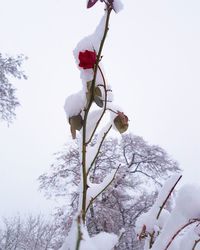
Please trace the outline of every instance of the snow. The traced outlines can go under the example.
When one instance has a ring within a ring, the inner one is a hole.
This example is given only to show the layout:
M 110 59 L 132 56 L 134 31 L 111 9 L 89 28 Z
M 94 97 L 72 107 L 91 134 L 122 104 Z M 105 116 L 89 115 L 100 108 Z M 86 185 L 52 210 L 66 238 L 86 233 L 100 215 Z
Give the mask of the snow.
M 83 226 L 81 231 L 83 235 L 83 239 L 81 242 L 80 246 L 80 250 L 112 250 L 115 245 L 117 244 L 118 240 L 118 236 L 112 233 L 101 232 L 93 237 L 90 238 L 87 231 L 85 227 Z
M 91 134 L 92 134 L 96 124 L 102 114 L 103 109 L 102 111 L 102 109 L 97 109 L 99 110 L 94 110 L 89 113 L 87 121 L 88 127 L 87 125 L 86 132 L 86 140 L 89 140 L 90 136 L 91 138 Z
M 142 215 L 137 219 L 136 224 L 136 233 L 137 231 L 139 235 L 142 230 L 144 224 L 145 226 L 146 224 L 146 230 L 150 233 L 154 232 L 156 228 L 162 228 L 164 225 L 169 216 L 169 212 L 165 209 L 163 209 L 158 219 L 157 218 L 160 208 L 163 204 L 171 189 L 179 178 L 180 178 L 181 175 L 179 174 L 175 174 L 168 179 L 161 189 L 157 198 L 154 204 L 150 210 L 146 213 Z
M 112 233 L 111 233 L 102 232 L 98 234 L 93 237 L 92 238 L 95 243 L 95 245 L 97 249 L 98 250 L 109 250 L 113 249 L 113 247 L 117 244 L 118 240 L 118 236 Z
M 65 240 L 64 244 L 62 246 L 59 250 L 72 250 L 76 249 L 76 245 L 78 233 L 77 220 L 77 216 L 75 216 L 70 230 L 68 235 Z
M 92 237 L 90 237 L 86 228 L 84 225 L 80 225 L 81 235 L 82 233 L 82 239 L 80 243 L 80 246 L 79 250 L 112 250 L 115 245 L 117 244 L 118 240 L 118 236 L 112 233 L 110 233 L 102 232 Z M 71 228 L 71 229 L 63 245 L 60 249 L 61 250 L 75 250 L 76 248 L 77 239 L 78 233 L 78 227 L 76 217 Z
M 179 190 L 178 195 L 176 201 L 176 205 L 170 216 L 170 217 L 163 230 L 158 238 L 152 249 L 153 250 L 157 249 L 158 250 L 162 249 L 161 244 L 165 247 L 172 237 L 178 230 L 192 219 L 196 218 L 200 218 L 200 198 L 199 200 L 200 187 L 198 187 L 194 185 L 185 185 Z M 197 237 L 195 235 L 194 229 L 193 232 L 193 237 Z M 189 241 L 188 244 L 190 244 Z
M 195 227 L 197 226 L 192 226 L 188 231 L 188 232 L 184 234 L 179 243 L 179 250 L 184 250 L 193 249 L 194 243 L 195 241 L 199 239 L 199 235 L 198 237 L 195 233 L 194 235 Z M 200 248 L 200 244 L 198 247 L 198 244 L 195 248 L 195 250 L 199 250 Z
M 179 178 L 180 176 L 178 173 L 169 179 L 160 191 L 160 192 L 156 201 L 152 208 L 146 213 L 141 216 L 138 219 L 136 223 L 136 229 L 138 233 L 141 233 L 143 226 L 146 225 L 146 232 L 149 233 L 155 233 L 154 242 L 153 246 L 150 250 L 163 250 L 167 248 L 169 250 L 186 250 L 193 249 L 195 242 L 200 239 L 200 226 L 199 222 L 200 218 L 200 201 L 199 196 L 200 190 L 200 186 L 190 185 L 184 185 L 179 191 L 177 196 L 175 200 L 175 206 L 170 214 L 167 210 L 163 209 L 157 221 L 156 217 L 159 210 L 169 193 L 172 188 Z M 149 242 L 150 238 L 149 234 L 145 242 L 145 250 L 149 250 Z M 195 249 L 200 249 L 200 245 L 198 243 L 195 247 Z
M 87 147 L 87 153 L 86 157 L 87 167 L 87 171 L 88 169 L 91 165 L 92 161 L 93 161 L 96 154 L 102 141 L 102 139 L 104 135 L 108 130 L 111 125 L 111 123 L 107 123 L 103 128 L 102 126 L 102 129 L 98 132 L 96 141 L 95 145 L 90 145 L 90 143 Z
M 178 229 L 187 222 L 183 216 L 181 215 L 177 209 L 174 209 L 171 214 L 163 228 L 163 229 L 155 242 L 152 248 L 152 250 L 161 250 L 165 249 L 166 246 L 173 236 L 175 232 L 177 232 Z
M 176 200 L 176 205 L 162 231 L 158 238 L 153 246 L 152 250 L 160 250 L 165 249 L 168 243 L 176 232 L 192 219 L 196 218 L 200 218 L 200 201 L 199 199 L 200 187 L 199 187 L 192 185 L 185 185 L 179 190 L 177 199 Z M 193 248 L 187 246 L 193 246 L 195 238 L 196 239 L 200 237 L 195 233 L 194 228 L 187 233 L 186 233 L 182 239 L 176 238 L 175 241 L 180 241 L 180 244 L 179 249 L 182 250 L 191 249 Z M 170 245 L 169 249 L 171 250 L 172 248 Z M 197 230 L 198 226 L 196 229 Z
M 176 204 L 177 208 L 182 215 L 188 220 L 194 218 L 200 218 L 200 196 L 199 198 L 200 192 L 200 187 L 193 185 L 184 185 L 180 190 L 178 194 L 178 196 L 176 200 Z
M 107 15 L 107 12 L 105 12 L 105 13 L 101 19 L 101 20 L 94 33 L 82 39 L 77 45 L 73 52 L 76 63 L 79 65 L 79 60 L 78 55 L 79 57 L 79 52 L 82 51 L 88 50 L 91 51 L 95 51 L 98 53 L 101 41 L 102 40 L 105 28 L 106 19 Z M 83 74 L 86 72 L 88 75 L 89 73 L 93 74 L 93 70 L 83 70 L 83 69 L 79 67 Z
M 121 1 L 119 0 L 114 0 L 113 4 L 113 8 L 116 13 L 118 13 L 123 9 L 123 5 Z
M 112 170 L 110 174 L 106 176 L 102 182 L 98 184 L 91 183 L 88 177 L 88 185 L 89 187 L 87 193 L 87 206 L 93 197 L 94 198 L 103 191 L 112 180 L 113 179 L 116 172 L 116 170 Z
M 83 91 L 80 91 L 67 97 L 65 101 L 64 109 L 66 113 L 67 118 L 69 118 L 75 115 L 78 115 L 83 109 L 85 105 L 86 101 L 85 95 L 84 95 Z

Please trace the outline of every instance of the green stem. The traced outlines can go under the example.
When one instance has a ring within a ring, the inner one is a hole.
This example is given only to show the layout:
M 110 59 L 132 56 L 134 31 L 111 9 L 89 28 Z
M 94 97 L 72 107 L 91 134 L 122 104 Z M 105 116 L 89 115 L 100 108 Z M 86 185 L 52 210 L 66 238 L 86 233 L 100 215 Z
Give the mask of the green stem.
M 77 224 L 78 234 L 78 238 L 76 244 L 76 250 L 79 250 L 80 246 L 80 244 L 82 237 L 81 229 L 80 222 L 80 218 L 78 215 Z
M 87 180 L 86 153 L 86 146 L 87 148 L 86 138 L 87 118 L 94 99 L 94 92 L 96 80 L 97 72 L 99 63 L 101 56 L 102 51 L 106 37 L 107 33 L 109 29 L 108 27 L 109 25 L 109 20 L 112 9 L 110 7 L 107 11 L 107 15 L 104 33 L 103 37 L 101 41 L 97 57 L 97 61 L 95 65 L 94 72 L 94 76 L 92 81 L 92 85 L 91 90 L 92 88 L 92 93 L 91 98 L 88 105 L 85 109 L 84 117 L 83 121 L 83 125 L 82 144 L 82 175 L 83 185 L 82 204 L 82 220 L 85 225 L 86 219 L 86 206 L 87 190 L 88 186 L 87 184 Z
M 100 67 L 98 65 L 98 68 L 101 74 L 103 80 L 103 84 L 105 96 L 105 102 L 103 110 L 100 117 L 99 118 L 90 137 L 86 143 L 88 145 L 91 141 L 101 121 L 106 111 L 107 107 L 107 94 L 106 83 L 105 78 L 102 71 Z

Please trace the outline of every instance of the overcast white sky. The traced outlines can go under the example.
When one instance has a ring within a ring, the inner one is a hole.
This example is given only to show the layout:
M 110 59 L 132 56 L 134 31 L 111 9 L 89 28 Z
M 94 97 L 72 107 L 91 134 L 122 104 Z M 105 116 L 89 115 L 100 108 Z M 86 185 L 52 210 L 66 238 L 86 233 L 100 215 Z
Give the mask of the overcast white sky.
M 49 211 L 53 210 L 53 204 L 46 202 L 42 195 L 38 193 L 37 177 L 48 169 L 53 160 L 53 153 L 58 151 L 68 139 L 69 132 L 63 109 L 65 97 L 81 88 L 79 73 L 74 61 L 72 51 L 79 40 L 88 34 L 92 33 L 103 13 L 103 7 L 100 3 L 90 10 L 85 9 L 85 0 L 0 0 L 1 11 L 0 20 L 1 37 L 0 42 L 0 52 L 13 55 L 22 53 L 29 57 L 23 66 L 29 78 L 27 81 L 14 81 L 18 90 L 17 94 L 22 105 L 17 111 L 17 119 L 9 128 L 4 124 L 0 123 L 0 202 L 0 215 L 13 215 L 19 212 L 30 212 Z M 117 15 L 113 14 L 103 60 L 108 79 L 112 85 L 116 102 L 120 104 L 129 116 L 130 122 L 130 131 L 141 136 L 150 143 L 161 145 L 175 159 L 179 162 L 184 171 L 184 182 L 199 182 L 200 176 L 199 166 L 200 144 L 200 121 L 199 114 L 200 100 L 199 96 L 200 90 L 199 84 L 200 78 L 199 70 L 200 66 L 200 0 L 124 0 L 124 10 Z

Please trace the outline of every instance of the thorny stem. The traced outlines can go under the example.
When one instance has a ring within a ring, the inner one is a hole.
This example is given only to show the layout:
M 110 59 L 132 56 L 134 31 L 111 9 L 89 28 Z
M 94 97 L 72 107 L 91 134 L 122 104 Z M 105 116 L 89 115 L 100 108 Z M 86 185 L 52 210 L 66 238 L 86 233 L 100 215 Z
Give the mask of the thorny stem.
M 107 16 L 106 21 L 105 28 L 102 40 L 101 41 L 97 57 L 97 60 L 94 69 L 94 76 L 92 82 L 92 88 L 91 86 L 92 92 L 91 97 L 88 105 L 85 109 L 84 117 L 83 122 L 82 144 L 82 175 L 83 185 L 82 204 L 82 220 L 85 225 L 86 219 L 86 202 L 88 185 L 87 184 L 87 179 L 86 160 L 86 149 L 87 145 L 86 140 L 86 135 L 87 119 L 89 112 L 90 109 L 92 105 L 92 103 L 94 99 L 94 92 L 96 80 L 97 73 L 99 61 L 100 61 L 102 51 L 106 37 L 108 31 L 109 21 L 110 16 L 112 9 L 110 8 L 108 8 L 107 12 Z
M 163 209 L 165 205 L 173 191 L 177 184 L 180 180 L 182 177 L 182 175 L 180 175 L 180 176 L 171 189 L 168 195 L 164 201 L 162 205 L 163 206 L 161 206 L 156 218 L 158 221 L 159 215 L 160 217 L 161 212 Z

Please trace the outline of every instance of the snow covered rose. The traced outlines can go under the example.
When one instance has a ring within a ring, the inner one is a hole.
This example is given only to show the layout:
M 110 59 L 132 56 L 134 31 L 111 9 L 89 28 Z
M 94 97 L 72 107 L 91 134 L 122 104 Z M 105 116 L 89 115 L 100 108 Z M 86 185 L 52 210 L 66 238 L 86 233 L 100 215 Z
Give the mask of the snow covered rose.
M 82 52 L 79 52 L 79 67 L 83 68 L 84 69 L 89 69 L 94 68 L 94 66 L 96 62 L 97 56 L 95 51 L 92 51 L 86 50 Z

